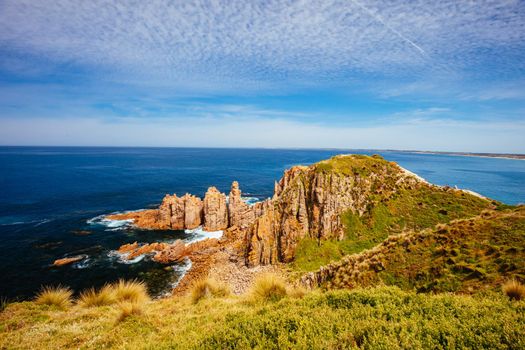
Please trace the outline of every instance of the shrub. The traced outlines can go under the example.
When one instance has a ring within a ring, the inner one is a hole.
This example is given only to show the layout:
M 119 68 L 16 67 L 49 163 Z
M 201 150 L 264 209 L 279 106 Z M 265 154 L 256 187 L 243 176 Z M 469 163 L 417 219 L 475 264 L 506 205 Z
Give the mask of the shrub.
M 193 285 L 190 292 L 191 296 L 191 300 L 193 304 L 197 303 L 202 299 L 210 297 L 222 297 L 226 296 L 230 294 L 229 288 L 225 285 L 219 283 L 212 279 L 207 278 L 196 282 Z
M 87 289 L 89 290 L 83 291 L 80 295 L 79 302 L 82 306 L 89 307 L 95 307 L 113 304 L 116 300 L 114 290 L 109 286 L 105 286 L 98 291 L 93 288 Z
M 117 323 L 121 322 L 127 318 L 133 315 L 141 315 L 143 312 L 143 308 L 142 304 L 135 302 L 126 301 L 119 303 L 119 305 L 120 313 L 117 319 Z
M 520 300 L 525 299 L 525 286 L 515 279 L 514 279 L 507 281 L 502 287 L 503 292 L 512 300 Z
M 121 301 L 133 302 L 136 303 L 145 302 L 149 300 L 149 294 L 148 296 L 146 285 L 142 282 L 137 280 L 127 281 L 121 279 L 116 283 L 111 286 L 116 300 Z
M 257 278 L 251 291 L 252 296 L 255 300 L 270 301 L 277 301 L 279 300 L 287 295 L 286 285 L 284 281 L 279 277 L 273 274 L 264 274 Z
M 62 309 L 66 309 L 68 307 L 72 304 L 72 291 L 67 287 L 63 287 L 59 285 L 55 287 L 47 286 L 48 287 L 43 287 L 36 297 L 36 303 L 46 305 L 55 306 Z

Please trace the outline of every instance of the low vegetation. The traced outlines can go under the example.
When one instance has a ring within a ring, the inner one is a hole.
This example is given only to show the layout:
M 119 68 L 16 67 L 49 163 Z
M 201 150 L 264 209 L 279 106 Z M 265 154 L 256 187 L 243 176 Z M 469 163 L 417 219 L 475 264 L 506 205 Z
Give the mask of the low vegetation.
M 82 305 L 86 307 L 97 307 L 101 306 L 110 305 L 116 302 L 116 298 L 114 290 L 111 286 L 103 286 L 100 290 L 96 290 L 93 288 L 87 290 L 81 293 L 78 302 Z
M 72 298 L 73 292 L 67 287 L 58 286 L 56 287 L 43 287 L 41 291 L 37 295 L 35 301 L 38 304 L 53 306 L 62 309 L 67 309 L 72 303 Z
M 525 298 L 525 286 L 515 279 L 512 279 L 504 284 L 502 287 L 503 292 L 511 299 L 514 300 L 524 300 Z
M 254 284 L 251 290 L 251 295 L 253 300 L 266 302 L 268 301 L 273 302 L 277 301 L 281 299 L 287 295 L 287 287 L 285 281 L 281 278 L 274 274 L 268 273 L 260 276 L 256 279 Z
M 420 292 L 455 292 L 470 293 L 485 289 L 499 290 L 505 281 L 514 278 L 520 281 L 525 281 L 525 207 L 495 211 L 487 211 L 476 217 L 469 219 L 457 220 L 448 224 L 441 224 L 432 229 L 392 236 L 373 249 L 359 254 L 345 257 L 339 262 L 326 266 L 330 273 L 324 275 L 324 286 L 328 288 L 350 288 L 380 284 L 395 285 L 408 290 L 414 289 Z
M 214 297 L 224 297 L 229 295 L 230 293 L 229 287 L 209 278 L 195 282 L 190 291 L 190 295 L 192 303 L 194 304 L 198 303 L 202 299 Z
M 148 301 L 149 297 L 147 292 L 147 288 L 144 282 L 136 280 L 128 281 L 120 280 L 111 286 L 111 289 L 117 301 L 125 302 L 138 303 L 142 303 Z
M 44 349 L 71 348 L 95 349 L 104 348 L 149 349 L 341 349 L 465 348 L 516 349 L 525 348 L 525 301 L 509 301 L 501 291 L 472 296 L 445 294 L 419 294 L 403 291 L 396 287 L 381 287 L 369 289 L 341 290 L 324 292 L 313 291 L 300 298 L 284 296 L 279 301 L 260 303 L 246 303 L 244 297 L 205 298 L 195 305 L 187 298 L 171 298 L 143 304 L 140 311 L 128 305 L 121 307 L 86 308 L 76 305 L 65 311 L 30 302 L 11 303 L 0 316 L 0 348 L 33 348 Z
M 125 320 L 130 317 L 136 315 L 134 316 L 143 315 L 144 306 L 145 305 L 138 302 L 136 302 L 125 301 L 118 304 L 120 312 L 120 313 L 117 318 L 116 322 L 119 323 Z

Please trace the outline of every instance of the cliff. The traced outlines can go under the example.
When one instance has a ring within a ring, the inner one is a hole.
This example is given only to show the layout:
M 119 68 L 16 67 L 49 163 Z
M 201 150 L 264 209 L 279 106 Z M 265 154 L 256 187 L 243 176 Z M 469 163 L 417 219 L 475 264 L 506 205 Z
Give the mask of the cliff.
M 165 197 L 158 209 L 109 216 L 110 219 L 132 219 L 137 227 L 152 229 L 182 229 L 202 226 L 208 231 L 223 230 L 236 231 L 235 237 L 245 264 L 251 266 L 293 261 L 302 242 L 314 241 L 318 243 L 325 241 L 342 242 L 353 249 L 364 249 L 379 243 L 390 235 L 405 231 L 422 229 L 451 220 L 475 215 L 493 206 L 492 202 L 484 198 L 459 190 L 431 185 L 415 175 L 379 156 L 342 155 L 308 166 L 296 166 L 286 170 L 282 178 L 275 185 L 274 197 L 251 206 L 242 200 L 238 182 L 233 182 L 228 199 L 214 187 L 209 188 L 203 200 L 188 194 L 178 198 L 175 194 Z
M 493 206 L 488 200 L 463 191 L 432 185 L 394 163 L 385 160 L 379 156 L 344 155 L 331 158 L 308 167 L 296 166 L 286 171 L 283 177 L 276 185 L 276 191 L 266 210 L 247 231 L 245 245 L 246 264 L 253 265 L 292 261 L 295 257 L 300 242 L 307 240 L 319 242 L 328 240 L 343 242 L 358 249 L 376 244 L 390 235 L 404 231 L 429 227 L 441 222 L 447 222 L 453 219 L 475 215 L 484 209 Z

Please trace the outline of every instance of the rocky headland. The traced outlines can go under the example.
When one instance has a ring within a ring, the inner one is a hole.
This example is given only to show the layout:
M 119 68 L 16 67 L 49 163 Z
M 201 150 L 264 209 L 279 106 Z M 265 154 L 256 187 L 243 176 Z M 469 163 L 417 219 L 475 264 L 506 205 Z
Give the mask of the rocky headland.
M 481 196 L 457 189 L 432 185 L 416 175 L 379 156 L 341 155 L 309 166 L 295 166 L 285 171 L 283 177 L 275 184 L 274 194 L 272 198 L 250 205 L 242 199 L 239 184 L 234 180 L 228 196 L 211 186 L 202 199 L 189 193 L 179 197 L 175 194 L 165 196 L 159 208 L 106 216 L 112 220 L 133 220 L 134 225 L 143 229 L 181 230 L 202 227 L 207 231 L 224 231 L 222 238 L 185 245 L 181 240 L 171 244 L 161 243 L 124 245 L 119 250 L 130 258 L 145 253 L 151 253 L 155 261 L 167 264 L 189 258 L 193 265 L 175 292 L 185 289 L 192 280 L 212 272 L 231 283 L 231 274 L 248 276 L 253 271 L 292 262 L 301 241 L 354 241 L 358 246 L 372 247 L 391 235 L 428 228 L 441 223 L 478 214 L 484 209 L 494 208 L 494 202 Z M 232 273 L 223 273 L 218 266 L 223 266 Z M 243 286 L 233 285 L 233 290 L 242 290 Z

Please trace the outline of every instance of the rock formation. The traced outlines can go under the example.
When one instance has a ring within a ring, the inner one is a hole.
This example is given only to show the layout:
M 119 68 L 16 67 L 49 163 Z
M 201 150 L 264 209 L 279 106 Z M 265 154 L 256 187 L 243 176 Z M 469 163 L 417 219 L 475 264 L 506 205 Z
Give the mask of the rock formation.
M 202 224 L 203 212 L 203 202 L 197 197 L 189 194 L 179 197 L 175 194 L 171 196 L 167 195 L 165 196 L 162 203 L 159 208 L 159 221 L 163 224 L 160 224 L 174 230 L 191 229 L 196 228 Z
M 87 258 L 87 255 L 79 255 L 77 256 L 69 257 L 55 260 L 53 264 L 53 266 L 62 266 L 66 265 L 83 260 L 83 259 Z
M 223 230 L 228 228 L 228 209 L 225 194 L 220 192 L 214 187 L 210 187 L 206 193 L 204 199 L 204 229 L 208 231 L 214 231 Z
M 428 184 L 424 180 L 379 156 L 346 155 L 336 157 L 308 166 L 295 166 L 285 171 L 283 177 L 274 185 L 274 197 L 251 206 L 244 202 L 237 182 L 232 183 L 228 203 L 224 193 L 219 192 L 215 187 L 210 187 L 203 200 L 188 194 L 180 198 L 175 195 L 165 197 L 158 210 L 150 210 L 109 216 L 108 219 L 132 219 L 136 226 L 144 228 L 177 229 L 193 228 L 202 225 L 206 231 L 227 230 L 236 241 L 245 264 L 249 266 L 292 261 L 298 242 L 305 238 L 320 240 L 332 239 L 337 240 L 343 239 L 347 231 L 344 221 L 344 215 L 373 220 L 370 213 L 376 208 L 406 192 L 416 194 L 422 191 L 440 197 L 444 192 L 453 191 L 448 196 L 473 196 L 462 191 L 442 188 Z M 408 204 L 416 211 L 425 206 L 424 200 L 420 203 L 412 201 Z M 482 203 L 490 203 L 484 199 Z

